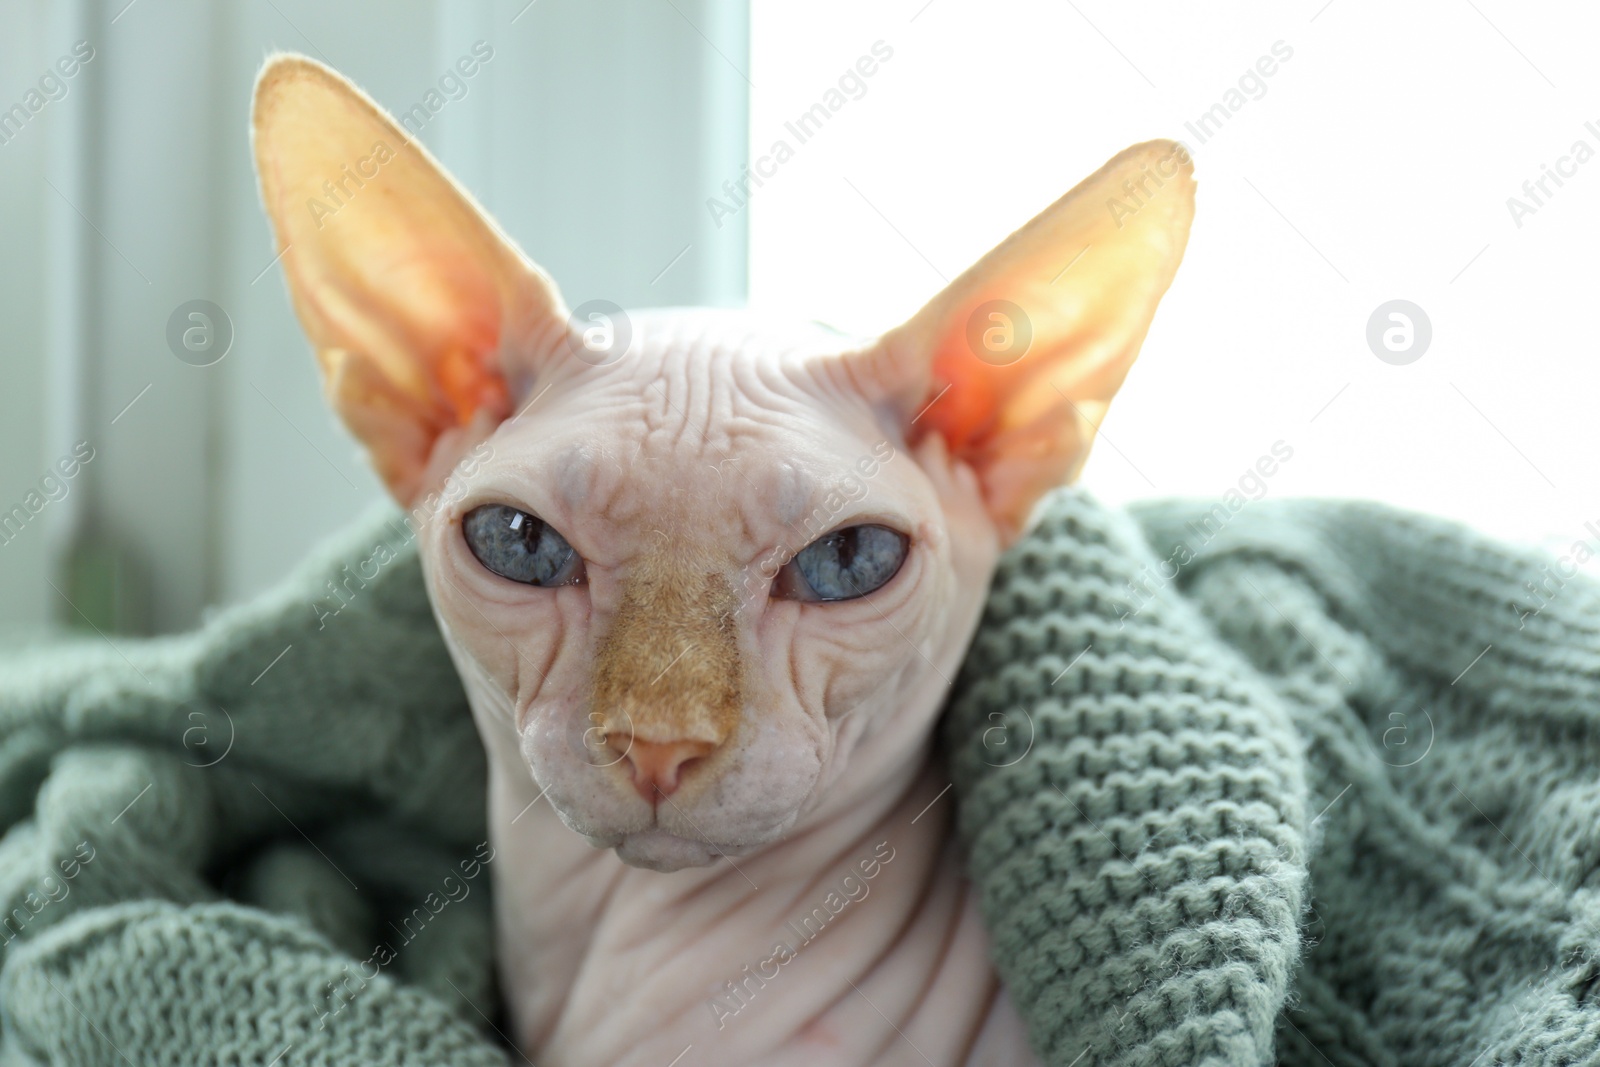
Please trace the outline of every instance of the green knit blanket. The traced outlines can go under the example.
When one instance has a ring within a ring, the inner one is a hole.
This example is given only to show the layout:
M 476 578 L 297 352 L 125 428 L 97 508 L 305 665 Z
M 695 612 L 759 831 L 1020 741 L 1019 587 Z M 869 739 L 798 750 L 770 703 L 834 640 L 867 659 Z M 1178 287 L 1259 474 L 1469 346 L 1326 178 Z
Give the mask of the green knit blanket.
M 1541 553 L 1499 545 L 1451 523 L 1359 502 L 1263 501 L 1238 510 L 1174 500 L 1112 511 L 1076 490 L 1050 498 L 1038 528 L 1007 556 L 944 721 L 960 821 L 1002 974 L 1047 1064 L 1427 1065 L 1600 1063 L 1600 877 L 1600 587 L 1586 577 L 1556 578 Z M 520 1061 L 497 1034 L 482 757 L 460 688 L 435 630 L 405 526 L 388 509 L 347 532 L 273 592 L 182 637 L 142 641 L 99 637 L 0 659 L 0 1064 L 500 1064 Z

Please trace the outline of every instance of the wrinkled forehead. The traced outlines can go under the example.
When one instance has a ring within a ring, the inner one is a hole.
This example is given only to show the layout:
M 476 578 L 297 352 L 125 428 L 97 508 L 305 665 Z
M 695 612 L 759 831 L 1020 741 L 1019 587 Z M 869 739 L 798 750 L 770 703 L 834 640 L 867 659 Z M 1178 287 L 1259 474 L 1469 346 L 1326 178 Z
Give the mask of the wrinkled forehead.
M 527 400 L 520 415 L 495 433 L 477 490 L 500 491 L 555 525 L 589 561 L 616 564 L 667 543 L 734 562 L 768 550 L 775 540 L 788 544 L 823 520 L 842 520 L 865 507 L 893 510 L 910 505 L 895 479 L 883 477 L 887 460 L 902 448 L 867 400 L 851 390 L 836 358 L 856 342 L 818 327 L 768 327 L 746 315 L 697 311 L 653 313 L 634 317 L 628 350 L 608 363 L 567 360 Z

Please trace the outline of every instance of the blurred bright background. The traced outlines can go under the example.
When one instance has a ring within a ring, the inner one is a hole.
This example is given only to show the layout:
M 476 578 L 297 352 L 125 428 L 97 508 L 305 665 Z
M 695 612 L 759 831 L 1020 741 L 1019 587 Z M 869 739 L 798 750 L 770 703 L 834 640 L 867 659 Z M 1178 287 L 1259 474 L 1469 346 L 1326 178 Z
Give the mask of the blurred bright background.
M 1195 156 L 1199 203 L 1187 255 L 1082 477 L 1088 488 L 1113 501 L 1169 494 L 1220 496 L 1278 439 L 1295 451 L 1269 483 L 1267 495 L 1356 495 L 1461 518 L 1505 536 L 1600 549 L 1600 493 L 1591 466 L 1600 451 L 1600 362 L 1591 322 L 1599 273 L 1600 159 L 1562 166 L 1577 171 L 1518 227 L 1505 202 L 1583 141 L 1600 154 L 1600 73 L 1589 58 L 1600 10 L 1579 3 L 1523 5 L 1484 0 L 1389 4 L 1352 0 L 1214 5 L 913 0 L 892 6 L 821 2 L 754 5 L 752 151 L 763 153 L 877 40 L 893 47 L 893 59 L 752 198 L 751 301 L 872 333 L 904 318 L 978 256 L 1128 144 L 1158 136 L 1184 140 Z M 1365 342 L 1368 316 L 1393 298 L 1415 302 L 1432 321 L 1431 346 L 1408 366 L 1381 362 Z M 1275 47 L 1292 54 L 1227 98 Z M 1227 102 L 1238 108 L 1202 127 L 1200 117 Z
M 1600 451 L 1600 368 L 1592 329 L 1600 191 L 1600 154 L 1600 74 L 1589 59 L 1600 11 L 1574 3 L 1532 7 L 1496 0 L 1117 5 L 1105 0 L 904 0 L 867 5 L 831 0 L 426 0 L 338 6 L 295 0 L 212 5 L 196 0 L 19 0 L 0 8 L 0 361 L 0 514 L 23 501 L 81 440 L 95 455 L 0 551 L 4 625 L 24 633 L 86 615 L 117 631 L 173 631 L 269 585 L 314 543 L 382 495 L 353 443 L 327 412 L 256 201 L 246 123 L 252 74 L 271 49 L 305 51 L 344 71 L 395 112 L 412 107 L 480 40 L 495 55 L 420 135 L 561 284 L 570 305 L 599 296 L 627 306 L 744 303 L 865 333 L 896 324 L 991 246 L 1127 144 L 1157 136 L 1182 139 L 1194 152 L 1200 200 L 1187 256 L 1083 476 L 1092 491 L 1114 501 L 1166 495 L 1220 496 L 1280 440 L 1293 449 L 1264 494 L 1362 496 L 1463 519 L 1497 534 L 1565 551 L 1580 538 L 1600 549 L 1600 499 L 1587 466 Z M 226 356 L 204 367 L 177 359 L 167 341 L 168 319 L 192 299 L 220 306 L 234 334 Z M 1432 326 L 1429 347 L 1407 364 L 1381 360 L 1367 344 L 1368 318 L 1392 299 L 1416 304 Z M 81 40 L 94 56 L 13 130 L 3 119 Z M 709 203 L 782 139 L 793 151 L 731 215 Z M 786 127 L 820 102 L 838 104 L 804 144 Z M 864 56 L 874 73 L 848 79 Z

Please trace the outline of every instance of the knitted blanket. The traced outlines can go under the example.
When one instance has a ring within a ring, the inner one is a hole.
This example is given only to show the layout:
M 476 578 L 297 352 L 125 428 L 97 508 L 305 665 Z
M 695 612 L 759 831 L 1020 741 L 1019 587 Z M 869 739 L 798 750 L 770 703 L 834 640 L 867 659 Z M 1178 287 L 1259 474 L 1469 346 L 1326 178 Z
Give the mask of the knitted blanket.
M 1600 1064 L 1600 697 L 1600 588 L 1589 579 L 1553 577 L 1548 556 L 1496 544 L 1454 524 L 1364 503 L 1284 501 L 1230 508 L 1174 500 L 1111 511 L 1077 490 L 1050 498 L 1038 527 L 1007 556 L 944 721 L 959 820 L 1002 974 L 1047 1064 Z M 176 639 L 94 638 L 0 661 L 0 1064 L 497 1064 L 521 1061 L 504 1046 L 492 978 L 483 755 L 429 611 L 407 529 L 387 510 L 350 530 L 269 595 Z

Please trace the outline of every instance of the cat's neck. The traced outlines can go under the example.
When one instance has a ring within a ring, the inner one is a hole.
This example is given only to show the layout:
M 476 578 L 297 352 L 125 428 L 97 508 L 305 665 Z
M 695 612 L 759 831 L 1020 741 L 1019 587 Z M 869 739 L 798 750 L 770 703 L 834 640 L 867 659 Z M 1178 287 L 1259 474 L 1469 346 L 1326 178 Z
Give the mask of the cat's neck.
M 949 831 L 954 804 L 941 766 L 924 756 L 858 803 L 838 807 L 758 853 L 668 875 L 629 867 L 566 828 L 525 775 L 491 774 L 490 807 L 502 980 L 518 1043 L 541 1064 L 667 1064 L 690 1048 L 682 1064 L 757 1063 L 805 1049 L 832 1062 L 906 1062 L 963 1063 L 995 1013 L 999 987 L 987 960 L 987 939 Z M 1021 1040 L 1019 1023 L 998 1036 L 990 1032 L 985 1042 Z

